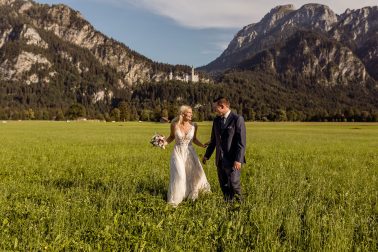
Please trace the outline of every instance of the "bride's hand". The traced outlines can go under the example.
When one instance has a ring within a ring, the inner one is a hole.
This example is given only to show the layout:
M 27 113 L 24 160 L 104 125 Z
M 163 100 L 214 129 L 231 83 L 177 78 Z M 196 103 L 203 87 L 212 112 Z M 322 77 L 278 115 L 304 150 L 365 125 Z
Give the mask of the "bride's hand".
M 203 148 L 207 148 L 208 147 L 210 142 L 207 142 L 203 144 Z

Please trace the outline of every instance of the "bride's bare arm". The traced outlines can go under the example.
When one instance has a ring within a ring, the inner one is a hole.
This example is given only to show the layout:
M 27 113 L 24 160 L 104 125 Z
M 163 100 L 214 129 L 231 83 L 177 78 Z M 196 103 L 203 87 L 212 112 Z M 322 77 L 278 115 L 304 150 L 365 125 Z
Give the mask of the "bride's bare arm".
M 198 128 L 197 124 L 194 124 L 195 128 L 195 130 L 193 139 L 193 143 L 200 147 L 206 148 L 207 146 L 206 144 L 202 144 L 197 138 L 197 128 Z
M 170 135 L 166 140 L 167 144 L 171 143 L 175 138 L 175 122 L 172 122 L 171 124 L 170 131 Z

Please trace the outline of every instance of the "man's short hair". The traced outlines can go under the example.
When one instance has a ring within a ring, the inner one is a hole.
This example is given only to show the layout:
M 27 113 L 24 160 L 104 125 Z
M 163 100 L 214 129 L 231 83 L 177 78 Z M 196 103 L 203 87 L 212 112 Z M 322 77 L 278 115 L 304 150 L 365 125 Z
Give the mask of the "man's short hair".
M 221 105 L 227 105 L 225 106 L 230 107 L 230 103 L 228 99 L 225 97 L 219 97 L 213 101 L 214 103 L 220 106 Z

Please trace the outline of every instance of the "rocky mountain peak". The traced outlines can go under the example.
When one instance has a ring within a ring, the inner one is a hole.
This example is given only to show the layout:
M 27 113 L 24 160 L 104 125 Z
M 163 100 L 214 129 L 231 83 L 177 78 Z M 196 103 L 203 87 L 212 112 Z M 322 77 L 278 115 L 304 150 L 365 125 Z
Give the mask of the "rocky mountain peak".
M 311 27 L 313 29 L 318 29 L 322 31 L 329 31 L 336 22 L 338 22 L 338 17 L 328 6 L 319 4 L 305 4 L 298 10 L 292 19 L 293 20 L 301 24 L 307 28 Z
M 275 13 L 284 12 L 288 11 L 295 10 L 294 5 L 292 4 L 289 4 L 285 5 L 279 5 L 271 9 L 270 13 Z
M 281 5 L 274 8 L 267 14 L 263 17 L 259 23 L 247 25 L 235 35 L 234 39 L 230 42 L 229 46 L 223 54 L 225 56 L 229 55 L 235 52 L 235 51 L 239 51 L 253 43 L 259 36 L 269 33 L 271 29 L 272 29 L 285 17 L 290 13 L 294 11 L 294 6 L 291 4 L 287 5 Z
M 271 10 L 268 14 L 265 15 L 261 21 L 261 23 L 266 27 L 264 28 L 268 29 L 274 26 L 277 22 L 278 21 L 284 17 L 289 13 L 295 10 L 294 7 L 294 5 L 290 4 L 288 5 L 281 5 L 277 6 Z
M 361 60 L 366 64 L 368 71 L 374 78 L 378 77 L 378 65 L 378 32 L 378 6 L 366 7 L 360 9 L 354 10 L 347 9 L 344 13 L 339 16 L 332 11 L 328 6 L 320 4 L 305 4 L 296 10 L 292 5 L 277 6 L 270 11 L 260 22 L 248 25 L 238 32 L 224 52 L 216 60 L 201 68 L 203 70 L 216 73 L 235 67 L 240 63 L 267 49 L 278 46 L 283 43 L 286 43 L 287 39 L 298 31 L 304 30 L 309 31 L 315 31 L 329 38 L 333 38 L 351 49 L 353 53 L 358 55 Z
M 295 10 L 294 5 L 290 4 L 286 5 L 279 5 L 271 9 L 262 19 L 263 20 L 270 19 L 275 16 L 283 15 L 287 13 Z

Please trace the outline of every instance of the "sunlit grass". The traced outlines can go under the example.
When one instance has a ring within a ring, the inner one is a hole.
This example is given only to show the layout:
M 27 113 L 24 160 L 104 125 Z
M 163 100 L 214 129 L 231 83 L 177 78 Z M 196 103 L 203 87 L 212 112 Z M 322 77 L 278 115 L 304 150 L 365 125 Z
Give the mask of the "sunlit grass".
M 222 199 L 213 158 L 204 168 L 212 188 L 212 194 L 203 196 L 196 202 L 186 201 L 176 209 L 169 207 L 165 201 L 169 179 L 169 159 L 173 144 L 165 150 L 150 147 L 149 138 L 156 132 L 168 135 L 170 125 L 149 123 L 53 122 L 9 122 L 0 126 L 0 250 L 132 250 L 225 250 L 230 251 L 247 250 L 283 250 L 340 251 L 351 250 L 378 251 L 378 203 L 378 124 L 247 123 L 247 164 L 243 168 L 242 183 L 245 200 L 241 205 L 225 204 Z M 211 123 L 199 123 L 199 140 L 207 141 L 211 128 Z M 198 154 L 202 155 L 205 150 L 196 147 Z

